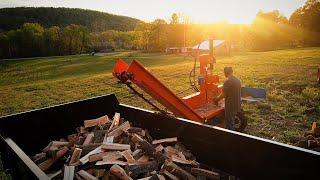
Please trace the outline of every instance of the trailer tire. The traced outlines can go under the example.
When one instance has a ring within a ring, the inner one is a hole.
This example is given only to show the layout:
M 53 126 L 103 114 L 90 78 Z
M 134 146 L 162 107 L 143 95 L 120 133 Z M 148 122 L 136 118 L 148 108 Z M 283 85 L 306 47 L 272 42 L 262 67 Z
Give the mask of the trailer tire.
M 247 120 L 246 116 L 245 116 L 243 111 L 241 110 L 242 111 L 238 112 L 235 118 L 235 130 L 239 132 L 244 132 L 245 129 L 247 125 Z
M 236 115 L 234 124 L 235 126 L 235 131 L 241 132 L 245 132 L 244 131 L 247 125 L 247 117 L 245 116 L 243 111 L 242 110 Z M 224 113 L 219 116 L 209 120 L 204 123 L 213 126 L 219 126 L 220 123 L 225 122 L 225 117 Z

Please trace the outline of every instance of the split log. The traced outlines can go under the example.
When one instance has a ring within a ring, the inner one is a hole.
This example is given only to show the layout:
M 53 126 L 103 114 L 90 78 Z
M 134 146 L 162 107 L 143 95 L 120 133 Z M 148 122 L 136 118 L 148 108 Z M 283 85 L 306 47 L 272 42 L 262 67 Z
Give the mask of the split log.
M 77 145 L 82 145 L 84 142 L 85 138 L 83 136 L 79 136 L 77 140 L 74 144 Z
M 220 174 L 216 172 L 210 171 L 205 169 L 197 168 L 191 168 L 191 173 L 196 175 L 199 176 L 203 176 L 210 179 L 220 179 Z
M 130 127 L 127 131 L 127 132 L 132 134 L 133 133 L 139 134 L 140 135 L 144 137 L 145 136 L 145 132 L 142 128 L 134 127 Z
M 94 138 L 93 143 L 103 143 L 103 141 L 105 137 L 106 133 L 107 135 L 107 130 L 95 130 L 94 133 Z
M 83 134 L 87 132 L 86 128 L 82 126 L 81 127 L 77 127 L 76 130 L 78 133 Z
M 81 148 L 83 151 L 89 149 L 93 150 L 94 149 L 102 145 L 102 143 L 90 143 L 92 144 L 84 145 L 75 145 L 75 147 Z
M 142 131 L 143 129 L 142 128 L 134 127 L 130 127 L 127 131 L 130 133 L 138 133 Z
M 31 159 L 36 163 L 34 164 L 39 164 L 43 162 L 47 159 L 46 155 L 47 154 L 42 152 L 37 154 Z
M 74 146 L 80 148 L 82 149 L 82 154 L 86 155 L 87 154 L 98 147 L 102 145 L 102 143 L 99 143 L 95 144 L 90 144 L 83 146 L 84 145 Z
M 139 134 L 144 137 L 146 136 L 145 130 L 142 130 L 142 131 L 137 134 Z
M 148 179 L 151 180 L 161 180 L 159 179 L 163 177 L 164 179 L 165 180 L 165 179 L 162 175 L 154 174 Z M 151 172 L 151 174 L 152 174 L 152 173 Z
M 108 130 L 110 132 L 113 128 L 118 126 L 119 125 L 120 117 L 120 113 L 115 113 L 115 115 L 114 115 L 112 123 Z
M 171 146 L 168 146 L 164 148 L 165 152 L 173 154 L 178 154 L 179 152 L 177 149 Z
M 67 147 L 62 147 L 64 148 L 60 149 L 54 157 L 46 160 L 46 161 L 43 162 L 38 165 L 41 170 L 45 171 L 49 169 L 53 164 L 63 156 L 64 156 L 65 153 L 67 153 L 68 149 Z
M 102 178 L 105 174 L 106 170 L 104 169 L 95 169 L 97 168 L 93 169 L 93 170 L 92 174 L 96 177 L 98 178 Z
M 103 161 L 114 161 L 119 159 L 123 157 L 121 153 L 117 151 L 110 151 L 104 156 L 102 157 Z
M 148 130 L 145 130 L 145 136 L 146 140 L 150 143 L 154 140 L 153 139 Z
M 151 176 L 146 177 L 137 179 L 138 180 L 149 180 L 153 177 Z
M 65 146 L 69 144 L 69 142 L 65 141 L 52 141 L 52 146 L 57 146 L 58 147 Z
M 141 149 L 136 149 L 132 154 L 134 158 L 134 159 L 138 159 L 142 157 L 144 153 Z
M 168 138 L 156 140 L 153 140 L 152 143 L 153 145 L 157 144 L 166 143 L 173 143 L 177 142 L 177 137 L 171 137 L 173 138 Z
M 187 160 L 183 153 L 181 152 L 178 153 L 179 158 L 181 158 L 183 160 Z
M 164 169 L 170 172 L 179 178 L 184 179 L 192 180 L 196 180 L 196 178 L 192 175 L 172 162 L 166 160 L 164 164 Z
M 120 179 L 123 180 L 132 180 L 132 179 L 125 171 L 125 170 L 118 165 L 113 165 L 110 169 L 110 173 L 114 175 Z
M 110 143 L 106 143 L 102 144 L 101 148 L 105 150 L 130 150 L 130 145 L 126 144 Z
M 131 138 L 127 136 L 122 136 L 121 139 L 120 143 L 121 142 L 123 144 L 128 144 L 133 145 L 132 141 L 131 143 Z
M 94 137 L 94 133 L 90 133 L 88 134 L 87 134 L 86 138 L 83 144 L 83 145 L 87 145 L 90 144 Z
M 146 140 L 143 139 L 143 138 L 136 134 L 133 134 L 131 139 L 134 143 L 138 143 Z
M 149 157 L 150 156 L 144 155 L 137 160 L 139 162 L 145 163 L 149 161 Z
M 114 136 L 107 136 L 107 134 L 105 134 L 105 136 L 103 140 L 103 143 L 114 143 Z
M 53 151 L 57 150 L 61 147 L 63 146 L 67 146 L 69 143 L 70 142 L 58 141 L 52 141 L 41 151 L 44 152 Z
M 55 150 L 50 150 L 46 152 L 46 156 L 47 158 L 51 158 L 55 157 L 57 153 L 59 150 L 57 149 Z
M 109 172 L 111 171 L 108 171 L 107 174 L 104 175 L 102 179 L 103 180 L 117 180 L 120 178 L 118 178 L 114 175 Z
M 81 177 L 77 172 L 75 175 L 74 173 L 74 179 L 79 180 L 85 180 L 85 179 Z
M 79 135 L 77 134 L 72 134 L 67 136 L 68 141 L 74 144 L 75 143 L 79 140 Z
M 138 143 L 141 149 L 145 151 L 144 152 L 148 155 L 152 156 L 156 151 L 154 147 L 148 142 L 144 140 L 142 141 L 141 141 Z
M 105 160 L 101 161 L 96 162 L 95 166 L 96 165 L 98 166 L 105 165 L 118 165 L 123 166 L 128 165 L 128 163 L 123 161 L 117 160 L 108 160 L 106 161 Z
M 157 178 L 160 180 L 166 180 L 164 176 L 159 174 L 158 173 Z
M 174 162 L 176 163 L 189 165 L 196 166 L 200 166 L 198 165 L 200 164 L 195 161 L 191 161 L 182 159 L 179 157 L 175 155 L 172 155 L 170 159 Z
M 130 123 L 127 121 L 123 123 L 119 126 L 115 128 L 110 132 L 109 131 L 108 136 L 112 136 L 117 137 L 121 135 L 122 133 L 127 131 L 130 127 Z
M 94 162 L 102 160 L 104 156 L 108 155 L 108 154 L 112 152 L 103 152 L 99 153 L 93 154 L 89 156 L 89 162 Z
M 75 166 L 65 166 L 64 169 L 64 175 L 63 180 L 73 180 L 74 178 L 74 176 Z
M 172 146 L 168 146 L 164 148 L 164 150 L 166 154 L 167 157 L 170 158 L 175 155 L 178 155 L 179 153 L 179 151 L 173 147 Z
M 142 174 L 150 172 L 157 170 L 158 166 L 156 162 L 155 161 L 151 161 L 151 162 L 142 163 L 131 165 L 130 164 L 125 167 L 127 173 L 128 171 L 128 174 L 134 174 L 132 175 L 136 176 L 140 174 Z
M 96 119 L 89 120 L 85 120 L 84 122 L 84 126 L 85 128 L 92 127 L 96 126 L 103 125 L 109 122 L 109 119 L 107 115 L 100 117 Z
M 133 158 L 131 150 L 126 150 L 122 152 L 121 151 L 122 156 L 126 159 L 128 163 L 134 163 L 135 161 L 135 159 Z
M 178 143 L 175 144 L 174 148 L 180 152 L 182 152 L 182 153 L 186 158 L 187 159 L 195 159 L 195 158 L 189 150 L 185 148 L 185 146 L 178 142 Z
M 94 154 L 102 152 L 101 146 L 100 146 L 95 149 L 91 151 L 80 159 L 80 162 L 83 164 L 87 164 L 85 163 L 89 162 L 89 156 Z
M 163 175 L 155 174 L 151 175 L 153 176 L 149 176 L 144 178 L 136 179 L 139 180 L 166 180 L 164 176 Z
M 132 154 L 132 156 L 136 156 L 143 151 L 140 149 L 136 149 Z
M 135 137 L 138 142 L 139 146 L 145 153 L 145 154 L 150 156 L 154 158 L 158 163 L 159 164 L 163 164 L 166 158 L 161 152 L 156 152 L 155 148 L 148 142 L 140 137 L 141 136 L 135 135 Z
M 156 152 L 159 152 L 163 150 L 164 148 L 161 144 L 159 145 L 155 148 Z
M 180 179 L 166 170 L 164 170 L 163 174 L 165 175 L 170 179 L 174 180 L 178 180 Z
M 97 180 L 99 179 L 95 177 L 84 170 L 81 170 L 76 173 L 81 176 L 83 179 L 88 180 Z
M 69 165 L 76 165 L 80 162 L 79 160 L 81 155 L 82 149 L 78 148 L 75 148 L 70 159 Z

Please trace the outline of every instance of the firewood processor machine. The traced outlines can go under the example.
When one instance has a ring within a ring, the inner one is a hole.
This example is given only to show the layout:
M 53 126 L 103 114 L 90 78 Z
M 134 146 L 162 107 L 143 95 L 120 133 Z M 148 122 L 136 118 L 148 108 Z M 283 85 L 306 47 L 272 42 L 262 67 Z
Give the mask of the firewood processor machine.
M 180 98 L 154 76 L 139 63 L 133 59 L 129 65 L 122 59 L 117 60 L 112 72 L 114 77 L 116 77 L 121 83 L 125 84 L 134 92 L 157 110 L 163 112 L 162 110 L 136 90 L 134 88 L 131 84 L 131 82 L 133 83 L 156 100 L 176 116 L 184 118 L 201 123 L 205 123 L 222 127 L 225 127 L 224 118 L 224 101 L 220 101 L 217 105 L 213 102 L 213 98 L 222 92 L 222 87 L 219 83 L 219 76 L 212 73 L 216 61 L 213 55 L 213 41 L 209 39 L 210 49 L 209 54 L 200 54 L 195 57 L 194 68 L 189 74 L 195 74 L 196 62 L 199 61 L 200 67 L 198 78 L 198 84 L 190 78 L 190 84 L 197 92 L 182 98 Z M 241 115 L 236 118 L 236 130 L 243 131 L 246 125 L 246 121 L 243 115 Z

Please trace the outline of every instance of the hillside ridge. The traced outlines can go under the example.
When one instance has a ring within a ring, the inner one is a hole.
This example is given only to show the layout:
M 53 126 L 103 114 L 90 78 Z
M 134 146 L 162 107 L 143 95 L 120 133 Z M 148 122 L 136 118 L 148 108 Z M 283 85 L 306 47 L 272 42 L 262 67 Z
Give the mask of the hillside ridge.
M 92 10 L 75 8 L 49 7 L 17 7 L 13 8 L 0 8 L 0 29 L 5 30 L 11 30 L 19 28 L 25 23 L 29 22 L 32 23 L 38 23 L 45 27 L 58 26 L 62 27 L 66 26 L 70 24 L 74 24 L 81 25 L 87 27 L 91 31 L 98 32 L 108 30 L 129 31 L 134 29 L 141 20 L 125 16 L 111 14 L 109 13 Z

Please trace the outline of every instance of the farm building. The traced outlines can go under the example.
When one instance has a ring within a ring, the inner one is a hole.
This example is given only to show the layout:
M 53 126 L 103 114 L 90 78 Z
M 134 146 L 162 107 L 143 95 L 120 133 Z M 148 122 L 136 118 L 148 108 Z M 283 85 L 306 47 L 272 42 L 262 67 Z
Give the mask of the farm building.
M 192 52 L 192 47 L 170 47 L 172 48 L 167 48 L 166 51 L 166 53 L 171 54 L 176 54 L 180 53 L 191 54 Z
M 218 55 L 230 55 L 230 49 L 231 51 L 230 45 L 227 41 L 223 40 L 213 40 L 213 46 L 214 50 L 213 54 Z M 200 53 L 208 52 L 210 48 L 209 47 L 209 40 L 206 40 L 192 47 L 193 52 L 202 52 Z
M 206 40 L 194 46 L 188 47 L 171 47 L 166 49 L 166 53 L 171 54 L 188 54 L 190 55 L 198 53 L 196 52 L 203 53 L 208 53 L 209 49 L 209 40 Z M 216 55 L 230 55 L 230 45 L 227 41 L 223 40 L 213 40 L 213 44 L 214 52 L 212 52 Z
M 181 52 L 181 49 L 178 47 L 169 47 L 171 48 L 166 48 L 166 53 L 172 54 L 176 54 Z

